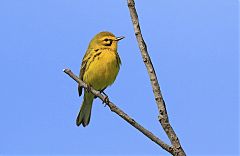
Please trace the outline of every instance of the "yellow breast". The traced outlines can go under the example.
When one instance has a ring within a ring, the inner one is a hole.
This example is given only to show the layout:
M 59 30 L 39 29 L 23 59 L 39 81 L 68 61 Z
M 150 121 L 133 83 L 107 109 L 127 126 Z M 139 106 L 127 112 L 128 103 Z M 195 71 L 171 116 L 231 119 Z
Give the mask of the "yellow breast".
M 117 52 L 108 49 L 104 49 L 100 51 L 99 51 L 96 55 L 91 58 L 93 59 L 89 59 L 89 64 L 88 68 L 85 72 L 83 76 L 83 81 L 90 85 L 97 90 L 101 90 L 112 84 L 114 82 L 119 71 L 120 64 Z

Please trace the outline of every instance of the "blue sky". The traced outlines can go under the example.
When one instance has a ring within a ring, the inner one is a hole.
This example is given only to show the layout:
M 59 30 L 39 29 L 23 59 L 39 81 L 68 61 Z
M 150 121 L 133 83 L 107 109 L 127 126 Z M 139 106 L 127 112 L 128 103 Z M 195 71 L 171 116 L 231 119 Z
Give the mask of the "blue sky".
M 102 105 L 100 100 L 96 99 L 93 106 L 91 121 L 89 126 L 85 128 L 75 126 L 75 120 L 83 97 L 78 97 L 77 84 L 62 72 L 62 68 L 69 68 L 78 76 L 81 61 L 90 40 L 97 33 L 104 30 L 111 31 L 117 36 L 125 36 L 126 38 L 120 42 L 118 51 L 122 61 L 121 70 L 114 84 L 106 90 L 111 100 L 141 124 L 165 141 L 169 142 L 157 120 L 158 113 L 147 73 L 138 48 L 128 10 L 126 0 L 79 1 L 55 0 L 39 0 L 35 1 L 27 0 L 0 0 L 0 57 L 1 73 L 0 84 L 1 88 L 0 109 L 0 155 L 24 155 L 28 154 L 53 155 L 115 155 L 169 155 L 167 153 Z M 160 1 L 137 1 L 136 5 L 144 38 L 147 44 L 167 106 L 170 121 L 180 140 L 183 147 L 188 155 L 238 155 L 239 139 L 239 94 L 238 73 L 239 67 L 238 42 L 238 2 L 230 0 L 181 0 L 162 0 Z

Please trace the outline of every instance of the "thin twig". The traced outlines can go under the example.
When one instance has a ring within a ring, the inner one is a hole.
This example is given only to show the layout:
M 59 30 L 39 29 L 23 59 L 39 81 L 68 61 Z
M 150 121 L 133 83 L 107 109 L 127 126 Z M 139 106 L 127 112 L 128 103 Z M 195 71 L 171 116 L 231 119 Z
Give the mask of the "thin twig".
M 144 62 L 148 72 L 150 79 L 153 91 L 157 105 L 159 113 L 159 115 L 158 119 L 171 142 L 172 146 L 173 145 L 175 152 L 176 153 L 173 155 L 184 156 L 186 155 L 184 151 L 181 146 L 177 136 L 170 124 L 169 121 L 167 112 L 164 100 L 163 99 L 160 88 L 155 71 L 151 61 L 151 59 L 148 53 L 146 44 L 142 36 L 139 22 L 137 12 L 135 8 L 135 4 L 134 0 L 127 0 L 130 13 L 137 41 L 142 55 L 143 61 Z
M 169 152 L 169 153 L 173 153 L 174 152 L 172 147 L 165 143 L 157 137 L 152 133 L 146 129 L 138 123 L 132 118 L 129 116 L 119 108 L 113 103 L 109 101 L 106 105 L 109 106 L 110 110 L 118 115 L 130 124 L 141 132 L 150 139 L 160 146 L 165 150 Z M 73 79 L 81 86 L 85 88 L 89 88 L 86 84 L 75 75 L 72 73 L 70 69 L 64 69 L 63 71 Z M 98 97 L 99 98 L 103 101 L 106 99 L 106 96 L 100 93 L 100 91 L 98 91 L 90 87 L 90 89 L 91 93 Z

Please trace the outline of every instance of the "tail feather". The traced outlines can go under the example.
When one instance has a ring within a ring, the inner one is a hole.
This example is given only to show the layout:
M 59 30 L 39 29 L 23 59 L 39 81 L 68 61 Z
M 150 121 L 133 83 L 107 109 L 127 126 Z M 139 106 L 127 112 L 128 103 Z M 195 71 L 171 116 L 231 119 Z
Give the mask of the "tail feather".
M 79 84 L 78 87 L 78 91 L 80 97 L 82 94 L 82 88 Z
M 85 92 L 84 94 L 84 98 L 80 111 L 76 120 L 77 127 L 78 125 L 79 127 L 82 123 L 83 127 L 84 127 L 88 125 L 90 121 L 91 113 L 92 105 L 94 97 L 94 95 L 90 93 Z

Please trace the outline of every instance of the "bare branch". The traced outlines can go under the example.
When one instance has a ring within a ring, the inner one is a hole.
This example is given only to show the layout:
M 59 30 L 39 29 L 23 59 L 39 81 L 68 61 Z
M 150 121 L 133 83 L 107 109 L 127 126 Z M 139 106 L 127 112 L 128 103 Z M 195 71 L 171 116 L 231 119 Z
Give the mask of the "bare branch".
M 113 103 L 110 100 L 109 102 L 105 104 L 110 108 L 110 110 L 118 115 L 130 124 L 141 132 L 147 137 L 160 146 L 165 150 L 169 152 L 170 153 L 174 153 L 174 152 L 173 148 L 165 143 L 157 137 L 152 133 L 146 129 L 129 116 L 119 108 Z M 81 86 L 85 88 L 89 88 L 86 84 L 75 75 L 72 73 L 70 69 L 64 69 L 63 71 L 73 79 Z M 98 97 L 100 99 L 104 102 L 106 98 L 106 96 L 102 94 L 98 91 L 91 87 L 90 88 L 90 89 L 91 93 Z
M 157 105 L 159 113 L 159 115 L 158 119 L 171 142 L 173 146 L 175 151 L 174 155 L 184 156 L 186 155 L 184 151 L 181 146 L 177 136 L 170 124 L 169 121 L 167 112 L 164 100 L 163 99 L 160 88 L 155 71 L 151 61 L 151 59 L 148 53 L 146 44 L 142 36 L 138 18 L 137 12 L 135 8 L 135 4 L 134 0 L 127 0 L 130 13 L 137 41 L 142 55 L 143 61 L 144 62 L 148 72 L 150 79 L 153 91 Z

